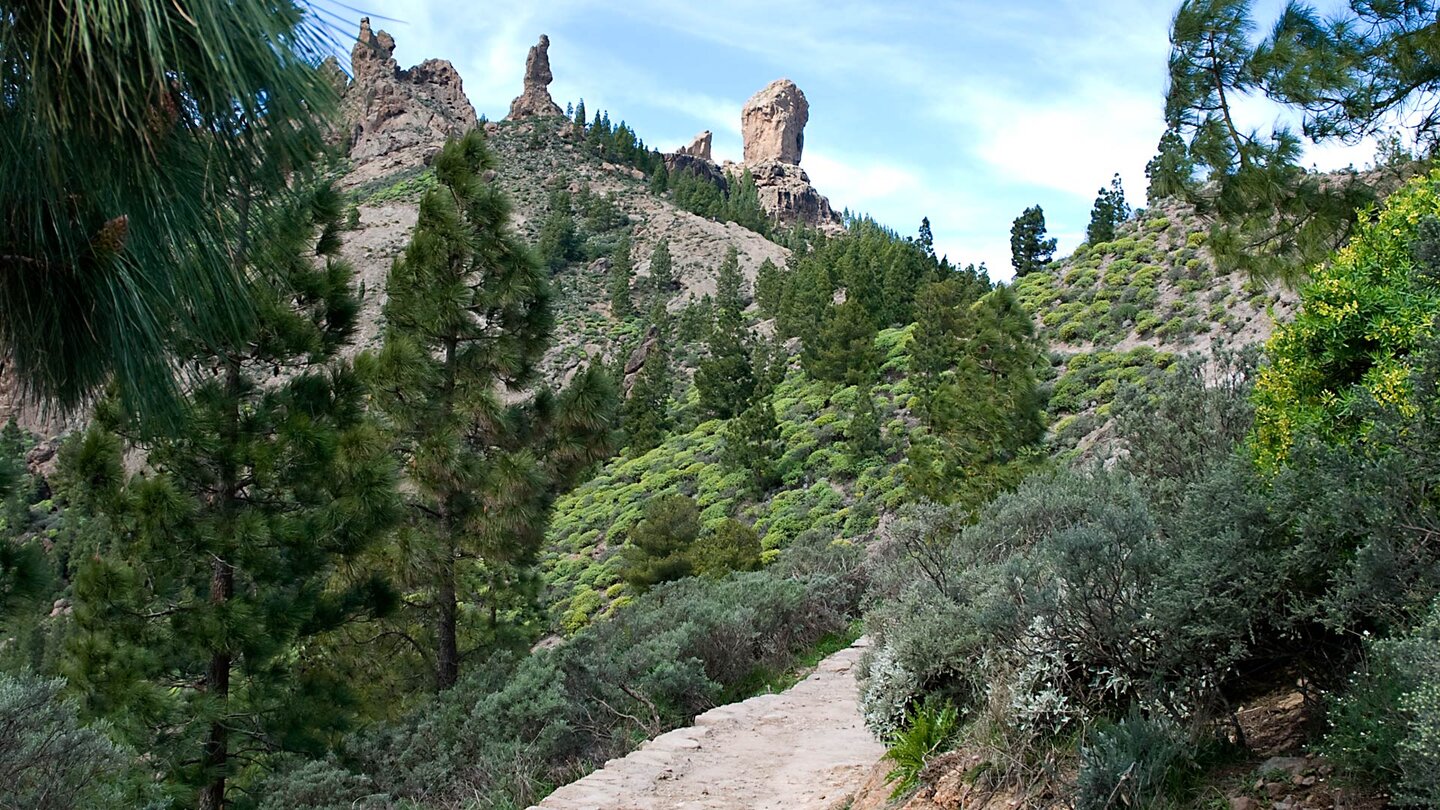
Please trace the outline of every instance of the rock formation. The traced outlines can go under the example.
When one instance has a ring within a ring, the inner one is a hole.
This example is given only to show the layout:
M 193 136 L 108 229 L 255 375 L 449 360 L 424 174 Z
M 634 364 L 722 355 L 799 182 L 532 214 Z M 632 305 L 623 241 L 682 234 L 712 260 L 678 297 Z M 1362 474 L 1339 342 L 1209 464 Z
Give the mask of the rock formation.
M 351 78 L 343 92 L 341 105 L 349 156 L 364 170 L 350 176 L 358 182 L 385 174 L 395 169 L 424 164 L 426 157 L 451 137 L 460 135 L 477 124 L 476 112 L 464 94 L 461 78 L 450 61 L 431 59 L 407 70 L 400 69 L 393 57 L 395 41 L 386 31 L 373 32 L 368 18 L 361 20 L 360 31 L 351 54 Z
M 534 117 L 551 117 L 564 115 L 562 109 L 554 102 L 547 89 L 553 78 L 548 57 L 549 37 L 542 34 L 537 44 L 530 49 L 527 59 L 522 94 L 512 101 L 508 118 L 512 120 Z
M 834 231 L 842 227 L 841 221 L 824 196 L 814 189 L 807 174 L 799 167 L 804 145 L 804 127 L 808 121 L 809 105 L 804 93 L 789 79 L 781 79 L 773 82 L 753 96 L 741 111 L 741 125 L 744 142 L 744 165 L 726 167 L 727 172 L 749 171 L 754 179 L 762 207 L 784 224 L 799 224 Z
M 776 161 L 769 161 L 746 167 L 754 179 L 761 206 L 785 224 L 802 224 L 828 231 L 841 230 L 841 218 L 832 208 L 827 198 L 813 187 L 806 172 L 798 166 Z
M 713 135 L 711 131 L 705 130 L 695 136 L 690 145 L 678 148 L 675 154 L 700 158 L 708 161 L 712 160 L 712 145 Z
M 800 164 L 804 141 L 803 130 L 808 121 L 809 105 L 804 93 L 789 79 L 778 79 L 753 96 L 742 109 L 741 118 L 745 164 L 755 164 L 771 161 L 795 165 Z

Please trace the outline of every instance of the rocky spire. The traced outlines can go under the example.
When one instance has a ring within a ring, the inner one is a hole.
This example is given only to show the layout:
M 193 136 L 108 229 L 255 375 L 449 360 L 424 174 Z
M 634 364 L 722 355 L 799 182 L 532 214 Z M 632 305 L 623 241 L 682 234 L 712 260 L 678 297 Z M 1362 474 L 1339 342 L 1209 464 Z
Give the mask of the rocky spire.
M 373 32 L 368 18 L 363 19 L 351 55 L 351 79 L 341 98 L 348 152 L 359 168 L 346 177 L 359 183 L 370 178 L 365 165 L 375 163 L 374 172 L 390 171 L 401 165 L 423 163 L 424 158 L 450 137 L 458 136 L 477 124 L 476 113 L 464 94 L 461 78 L 449 61 L 432 59 L 406 70 L 400 69 L 394 59 L 395 39 L 385 31 Z
M 745 105 L 741 113 L 745 164 L 755 164 L 770 161 L 793 165 L 800 163 L 804 142 L 803 130 L 808 121 L 809 107 L 807 99 L 795 83 L 787 79 L 778 79 L 755 94 Z
M 527 59 L 522 94 L 512 101 L 508 119 L 513 120 L 542 116 L 562 116 L 563 112 L 550 96 L 547 88 L 553 79 L 548 56 L 549 38 L 542 34 L 537 44 L 530 49 Z

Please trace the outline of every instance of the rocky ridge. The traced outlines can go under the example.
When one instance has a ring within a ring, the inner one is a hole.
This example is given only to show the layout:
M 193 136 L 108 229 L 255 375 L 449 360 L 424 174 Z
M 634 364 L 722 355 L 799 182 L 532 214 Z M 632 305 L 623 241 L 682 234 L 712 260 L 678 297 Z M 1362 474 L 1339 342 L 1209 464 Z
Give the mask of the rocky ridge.
M 782 224 L 816 228 L 833 234 L 843 231 L 843 223 L 826 198 L 814 188 L 807 173 L 799 167 L 804 145 L 804 128 L 809 118 L 809 103 L 801 90 L 789 79 L 781 79 L 773 82 L 751 97 L 740 112 L 744 161 L 717 163 L 712 156 L 712 133 L 707 130 L 697 135 L 690 143 L 664 156 L 669 172 L 689 172 L 727 189 L 734 178 L 748 172 L 754 180 L 761 207 Z
M 713 133 L 709 130 L 705 130 L 694 137 L 688 146 L 681 147 L 674 153 L 677 155 L 688 156 L 712 162 L 712 149 Z
M 419 197 L 434 183 L 427 161 L 446 139 L 477 123 L 467 100 L 458 114 L 439 116 L 430 111 L 434 100 L 450 90 L 460 91 L 460 79 L 442 59 L 426 62 L 449 70 L 399 70 L 390 56 L 396 44 L 387 32 L 373 33 L 365 22 L 351 58 L 353 77 L 344 88 L 344 133 L 359 133 L 346 139 L 352 168 L 339 182 L 357 202 L 358 227 L 343 234 L 342 256 L 351 263 L 365 292 L 357 348 L 373 347 L 379 341 L 385 279 L 393 261 L 403 252 L 417 220 Z M 633 169 L 593 157 L 568 121 L 526 114 L 519 120 L 491 121 L 485 129 L 498 163 L 494 178 L 514 203 L 514 225 L 534 245 L 549 211 L 550 189 L 563 188 L 574 195 L 582 189 L 611 201 L 631 233 L 638 282 L 649 274 L 649 257 L 662 238 L 668 240 L 678 283 L 674 307 L 714 292 L 714 274 L 729 247 L 736 247 L 742 271 L 752 282 L 761 263 L 767 259 L 784 267 L 790 251 L 737 224 L 718 222 L 688 212 L 649 191 L 646 177 Z M 560 381 L 589 358 L 614 357 L 632 336 L 619 333 L 604 304 L 606 279 L 603 262 L 569 266 L 555 276 L 559 325 L 547 369 Z M 548 39 L 542 38 L 527 61 L 527 88 L 536 87 L 548 102 Z M 707 168 L 723 180 L 718 168 L 704 156 L 679 158 Z M 437 86 L 423 80 L 435 76 L 447 77 Z M 396 115 L 376 114 L 381 102 Z M 697 151 L 703 151 L 703 134 L 696 139 Z

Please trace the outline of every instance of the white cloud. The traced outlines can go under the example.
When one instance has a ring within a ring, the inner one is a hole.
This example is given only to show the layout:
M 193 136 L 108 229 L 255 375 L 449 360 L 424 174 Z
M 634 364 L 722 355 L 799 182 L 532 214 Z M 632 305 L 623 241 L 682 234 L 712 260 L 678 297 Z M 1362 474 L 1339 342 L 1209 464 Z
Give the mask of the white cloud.
M 1031 104 L 995 97 L 976 99 L 966 106 L 966 113 L 987 124 L 980 128 L 975 154 L 990 168 L 998 182 L 1020 183 L 1053 190 L 1089 200 L 1118 171 L 1131 195 L 1145 189 L 1144 166 L 1165 128 L 1158 102 L 1114 87 L 1081 90 L 1060 104 Z

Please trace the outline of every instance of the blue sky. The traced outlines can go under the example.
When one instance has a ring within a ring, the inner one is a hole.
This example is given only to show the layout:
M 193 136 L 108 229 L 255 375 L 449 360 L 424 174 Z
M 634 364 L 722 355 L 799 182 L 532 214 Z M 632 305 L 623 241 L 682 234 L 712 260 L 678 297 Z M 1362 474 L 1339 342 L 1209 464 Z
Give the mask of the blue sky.
M 1041 204 L 1063 255 L 1080 242 L 1096 192 L 1118 170 L 1133 205 L 1144 205 L 1144 167 L 1161 135 L 1168 25 L 1176 4 L 1167 0 L 888 0 L 712 0 L 700 4 L 658 0 L 373 0 L 363 6 L 395 38 L 402 67 L 433 57 L 453 61 L 478 112 L 499 119 L 520 89 L 526 52 L 542 32 L 551 36 L 552 94 L 561 105 L 579 99 L 630 123 L 650 145 L 670 151 L 706 128 L 714 132 L 717 159 L 740 159 L 739 109 L 749 96 L 775 78 L 789 77 L 801 87 L 812 105 L 801 165 L 836 207 L 865 212 L 904 234 L 913 234 L 923 216 L 931 218 L 938 249 L 957 262 L 986 262 L 996 278 L 1009 277 L 1009 223 L 1025 206 Z M 1317 149 L 1310 160 L 1322 168 L 1366 163 L 1374 149 L 1363 146 Z M 1268 129 L 1279 113 L 1253 100 L 1242 110 L 1249 125 Z M 1258 16 L 1267 21 L 1278 3 L 1261 0 Z

